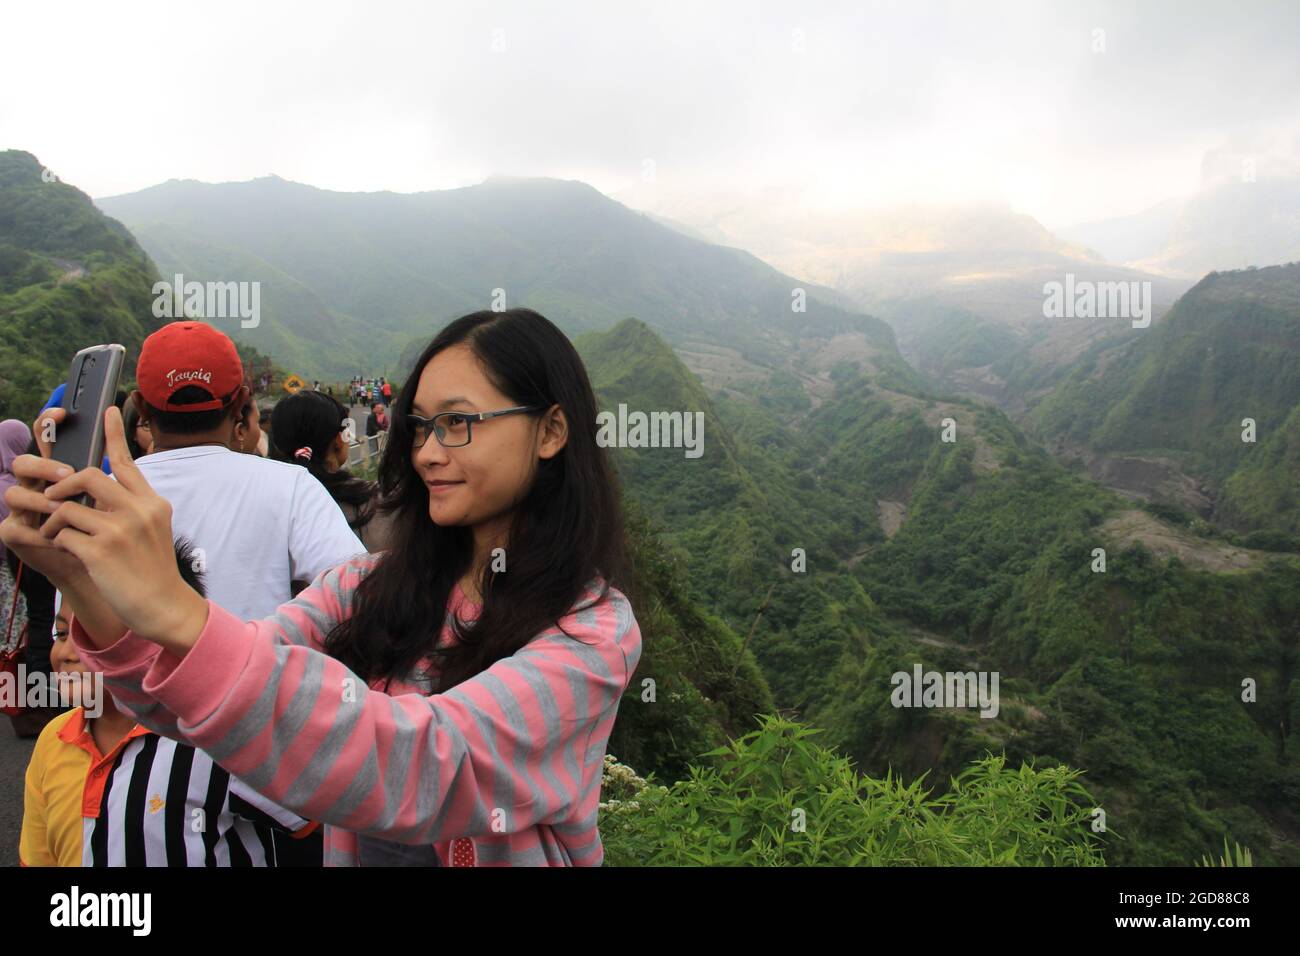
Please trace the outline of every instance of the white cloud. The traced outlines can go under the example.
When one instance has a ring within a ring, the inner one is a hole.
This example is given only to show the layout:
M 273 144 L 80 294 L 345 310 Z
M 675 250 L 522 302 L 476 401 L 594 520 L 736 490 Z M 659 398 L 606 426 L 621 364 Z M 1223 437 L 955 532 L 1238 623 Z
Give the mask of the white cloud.
M 0 67 L 0 146 L 30 150 L 65 179 L 98 196 L 134 190 L 174 177 L 221 181 L 275 174 L 331 189 L 412 191 L 465 185 L 493 172 L 578 178 L 613 193 L 640 180 L 643 159 L 655 160 L 659 189 L 690 192 L 711 183 L 795 186 L 823 204 L 998 197 L 1050 224 L 1128 213 L 1200 184 L 1203 156 L 1230 141 L 1265 142 L 1276 155 L 1294 154 L 1300 82 L 1300 15 L 1295 4 L 1259 3 L 1238 11 L 1186 2 L 1045 4 L 1026 2 L 903 4 L 656 3 L 638 10 L 607 4 L 233 3 L 12 5 L 6 12 L 6 49 Z M 1105 29 L 1106 52 L 1093 52 L 1093 29 Z

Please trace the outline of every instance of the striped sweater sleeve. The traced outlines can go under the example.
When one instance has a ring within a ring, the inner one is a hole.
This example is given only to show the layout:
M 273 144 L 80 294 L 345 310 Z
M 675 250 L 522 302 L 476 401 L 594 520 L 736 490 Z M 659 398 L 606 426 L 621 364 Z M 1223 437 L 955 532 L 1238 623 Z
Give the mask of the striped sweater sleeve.
M 183 660 L 167 652 L 154 655 L 139 688 L 177 717 L 177 737 L 200 749 L 270 799 L 311 819 L 400 842 L 427 843 L 449 838 L 508 833 L 563 821 L 599 787 L 600 773 L 589 773 L 592 756 L 593 731 L 610 720 L 639 660 L 642 636 L 625 595 L 611 587 L 602 600 L 591 589 L 570 614 L 512 655 L 443 694 L 390 696 L 374 690 L 340 662 L 305 644 L 287 641 L 276 618 L 246 624 L 211 602 L 207 625 Z
M 103 671 L 105 684 L 119 707 L 151 731 L 173 739 L 183 740 L 175 715 L 160 701 L 143 690 L 143 679 L 164 652 L 158 645 L 129 632 L 108 648 L 98 650 L 74 617 L 70 632 L 81 658 L 91 669 Z M 378 555 L 362 555 L 322 573 L 292 600 L 280 606 L 269 620 L 272 626 L 268 630 L 275 640 L 321 649 L 325 635 L 350 612 L 352 594 L 360 580 L 377 559 Z

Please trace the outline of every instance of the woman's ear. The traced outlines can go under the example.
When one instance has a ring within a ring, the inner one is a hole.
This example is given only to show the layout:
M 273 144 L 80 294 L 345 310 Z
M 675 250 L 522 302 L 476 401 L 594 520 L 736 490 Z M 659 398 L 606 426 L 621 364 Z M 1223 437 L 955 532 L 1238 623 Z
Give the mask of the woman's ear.
M 339 432 L 330 443 L 328 457 L 332 465 L 331 470 L 339 470 L 348 464 L 349 446 L 344 433 Z
M 539 431 L 540 443 L 538 449 L 539 458 L 549 459 L 557 455 L 567 442 L 568 432 L 567 418 L 560 404 L 555 404 L 544 414 Z

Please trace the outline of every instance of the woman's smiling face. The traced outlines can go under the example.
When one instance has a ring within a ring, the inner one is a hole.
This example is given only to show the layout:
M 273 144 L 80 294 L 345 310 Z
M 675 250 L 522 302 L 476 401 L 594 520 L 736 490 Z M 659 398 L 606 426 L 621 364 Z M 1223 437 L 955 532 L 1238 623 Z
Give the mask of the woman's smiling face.
M 493 536 L 508 525 L 510 514 L 526 492 L 540 458 L 552 458 L 563 446 L 566 434 L 563 413 L 556 405 L 543 416 L 521 413 L 471 424 L 471 443 L 460 447 L 444 448 L 431 433 L 421 448 L 412 450 L 412 465 L 428 489 L 430 518 L 440 526 L 480 526 L 493 521 Z M 502 410 L 518 404 L 500 392 L 488 378 L 470 346 L 458 344 L 442 350 L 427 363 L 420 376 L 410 411 L 426 419 L 448 410 L 470 413 Z

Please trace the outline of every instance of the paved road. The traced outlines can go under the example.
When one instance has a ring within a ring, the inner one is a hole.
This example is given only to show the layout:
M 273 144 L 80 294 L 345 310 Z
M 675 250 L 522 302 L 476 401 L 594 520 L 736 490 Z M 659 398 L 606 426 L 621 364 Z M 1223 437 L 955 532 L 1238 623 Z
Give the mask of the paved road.
M 36 739 L 17 739 L 8 716 L 0 716 L 0 866 L 18 866 L 18 847 L 23 807 L 24 776 Z

